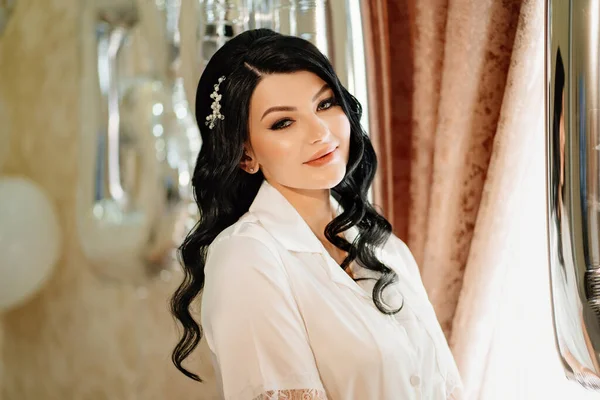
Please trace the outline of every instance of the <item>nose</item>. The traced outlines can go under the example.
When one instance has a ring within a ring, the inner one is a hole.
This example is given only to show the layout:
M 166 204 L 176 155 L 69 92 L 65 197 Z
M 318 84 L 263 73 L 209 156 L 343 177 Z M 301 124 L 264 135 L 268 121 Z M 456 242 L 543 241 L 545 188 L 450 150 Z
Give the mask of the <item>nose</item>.
M 309 119 L 308 134 L 310 138 L 311 142 L 323 141 L 328 138 L 331 134 L 331 132 L 327 123 L 327 122 L 318 116 L 313 114 Z

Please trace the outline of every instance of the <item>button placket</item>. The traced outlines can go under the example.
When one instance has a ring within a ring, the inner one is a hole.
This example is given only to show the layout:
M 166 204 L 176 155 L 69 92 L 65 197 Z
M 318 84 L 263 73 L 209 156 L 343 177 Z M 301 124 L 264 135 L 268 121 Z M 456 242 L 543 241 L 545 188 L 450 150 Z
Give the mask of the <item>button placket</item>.
M 415 392 L 417 400 L 422 398 L 421 383 L 421 379 L 419 375 L 415 374 L 414 374 L 410 377 L 409 381 Z
M 419 364 L 418 360 L 416 350 L 414 349 L 413 344 L 408 335 L 405 328 L 395 315 L 390 315 L 391 322 L 397 331 L 402 331 L 405 336 L 410 344 L 410 348 L 408 352 L 408 356 L 411 361 L 411 368 L 413 372 L 409 378 L 409 384 L 413 387 L 417 399 L 422 399 L 421 383 L 421 379 L 419 369 L 420 362 Z
M 393 327 L 398 333 L 398 334 L 403 336 L 406 340 L 410 348 L 407 351 L 409 360 L 410 359 L 411 366 L 416 369 L 419 364 L 417 358 L 415 349 L 413 348 L 413 344 L 408 335 L 405 328 L 399 322 L 393 315 L 388 315 L 389 318 Z M 411 377 L 411 380 L 413 376 L 417 376 L 414 373 Z M 412 385 L 412 380 L 411 382 Z

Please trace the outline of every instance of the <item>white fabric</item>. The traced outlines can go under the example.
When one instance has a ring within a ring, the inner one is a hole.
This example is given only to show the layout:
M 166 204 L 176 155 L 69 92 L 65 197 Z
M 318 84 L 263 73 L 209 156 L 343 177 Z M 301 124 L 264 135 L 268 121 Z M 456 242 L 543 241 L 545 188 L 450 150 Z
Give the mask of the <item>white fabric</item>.
M 376 253 L 377 257 L 398 274 L 398 282 L 383 290 L 384 300 L 395 309 L 404 300 L 404 308 L 394 316 L 384 315 L 377 310 L 371 298 L 375 280 L 355 281 L 343 271 L 290 203 L 265 180 L 250 208 L 237 222 L 223 231 L 209 247 L 205 271 L 206 282 L 202 296 L 201 323 L 210 349 L 222 397 L 227 400 L 278 399 L 311 399 L 446 400 L 461 383 L 455 362 L 421 281 L 419 270 L 408 247 L 394 235 Z M 355 263 L 353 269 L 354 277 L 377 277 L 379 273 L 362 268 Z M 359 232 L 355 227 L 344 233 L 347 240 L 351 243 Z M 343 210 L 331 195 L 332 208 L 337 215 Z

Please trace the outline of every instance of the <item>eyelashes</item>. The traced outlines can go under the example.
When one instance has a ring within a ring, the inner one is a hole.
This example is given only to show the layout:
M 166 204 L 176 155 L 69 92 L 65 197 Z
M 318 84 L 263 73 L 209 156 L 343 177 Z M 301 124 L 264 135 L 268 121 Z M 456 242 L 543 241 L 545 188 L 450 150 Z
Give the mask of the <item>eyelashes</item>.
M 270 129 L 273 130 L 280 130 L 285 128 L 291 125 L 291 120 L 286 118 L 286 119 L 281 120 L 272 125 Z
M 319 103 L 318 109 L 324 104 L 329 104 L 329 106 L 323 109 L 328 109 L 336 105 L 334 97 L 329 97 L 331 98 L 328 98 Z
M 330 97 L 320 102 L 317 108 L 317 111 L 324 111 L 334 107 L 337 103 L 334 97 Z M 288 118 L 283 118 L 274 123 L 270 128 L 272 130 L 280 130 L 289 127 L 294 121 Z

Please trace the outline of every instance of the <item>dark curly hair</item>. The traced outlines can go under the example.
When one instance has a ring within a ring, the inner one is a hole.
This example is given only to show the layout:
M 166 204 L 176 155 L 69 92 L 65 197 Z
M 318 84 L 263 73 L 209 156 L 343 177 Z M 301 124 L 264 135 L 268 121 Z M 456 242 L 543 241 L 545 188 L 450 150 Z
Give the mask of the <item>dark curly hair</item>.
M 250 99 L 262 75 L 308 71 L 317 75 L 330 86 L 349 120 L 351 128 L 348 165 L 344 179 L 330 190 L 344 211 L 326 226 L 324 235 L 332 244 L 348 253 L 341 266 L 344 270 L 355 259 L 364 268 L 383 273 L 373 288 L 374 305 L 384 314 L 393 314 L 399 311 L 385 308 L 382 299 L 382 290 L 398 280 L 396 273 L 377 259 L 373 250 L 386 242 L 392 231 L 391 224 L 377 212 L 367 198 L 367 193 L 377 169 L 377 159 L 372 144 L 360 124 L 362 109 L 359 101 L 343 87 L 330 62 L 312 43 L 298 37 L 283 35 L 268 29 L 257 29 L 243 32 L 230 40 L 213 55 L 202 74 L 197 89 L 195 111 L 203 142 L 193 174 L 192 185 L 201 217 L 178 250 L 185 273 L 183 281 L 171 299 L 171 311 L 183 327 L 183 334 L 172 353 L 172 361 L 179 370 L 190 378 L 202 382 L 199 376 L 185 369 L 181 364 L 198 345 L 202 337 L 202 329 L 191 315 L 190 306 L 203 288 L 205 280 L 204 268 L 208 248 L 217 235 L 247 212 L 265 178 L 262 172 L 248 174 L 239 167 L 244 153 L 244 145 L 249 138 L 248 121 Z M 204 124 L 206 116 L 212 114 L 210 96 L 220 76 L 227 76 L 218 88 L 223 98 L 219 101 L 226 119 L 217 121 L 211 130 Z M 360 232 L 352 244 L 338 235 L 354 225 Z

